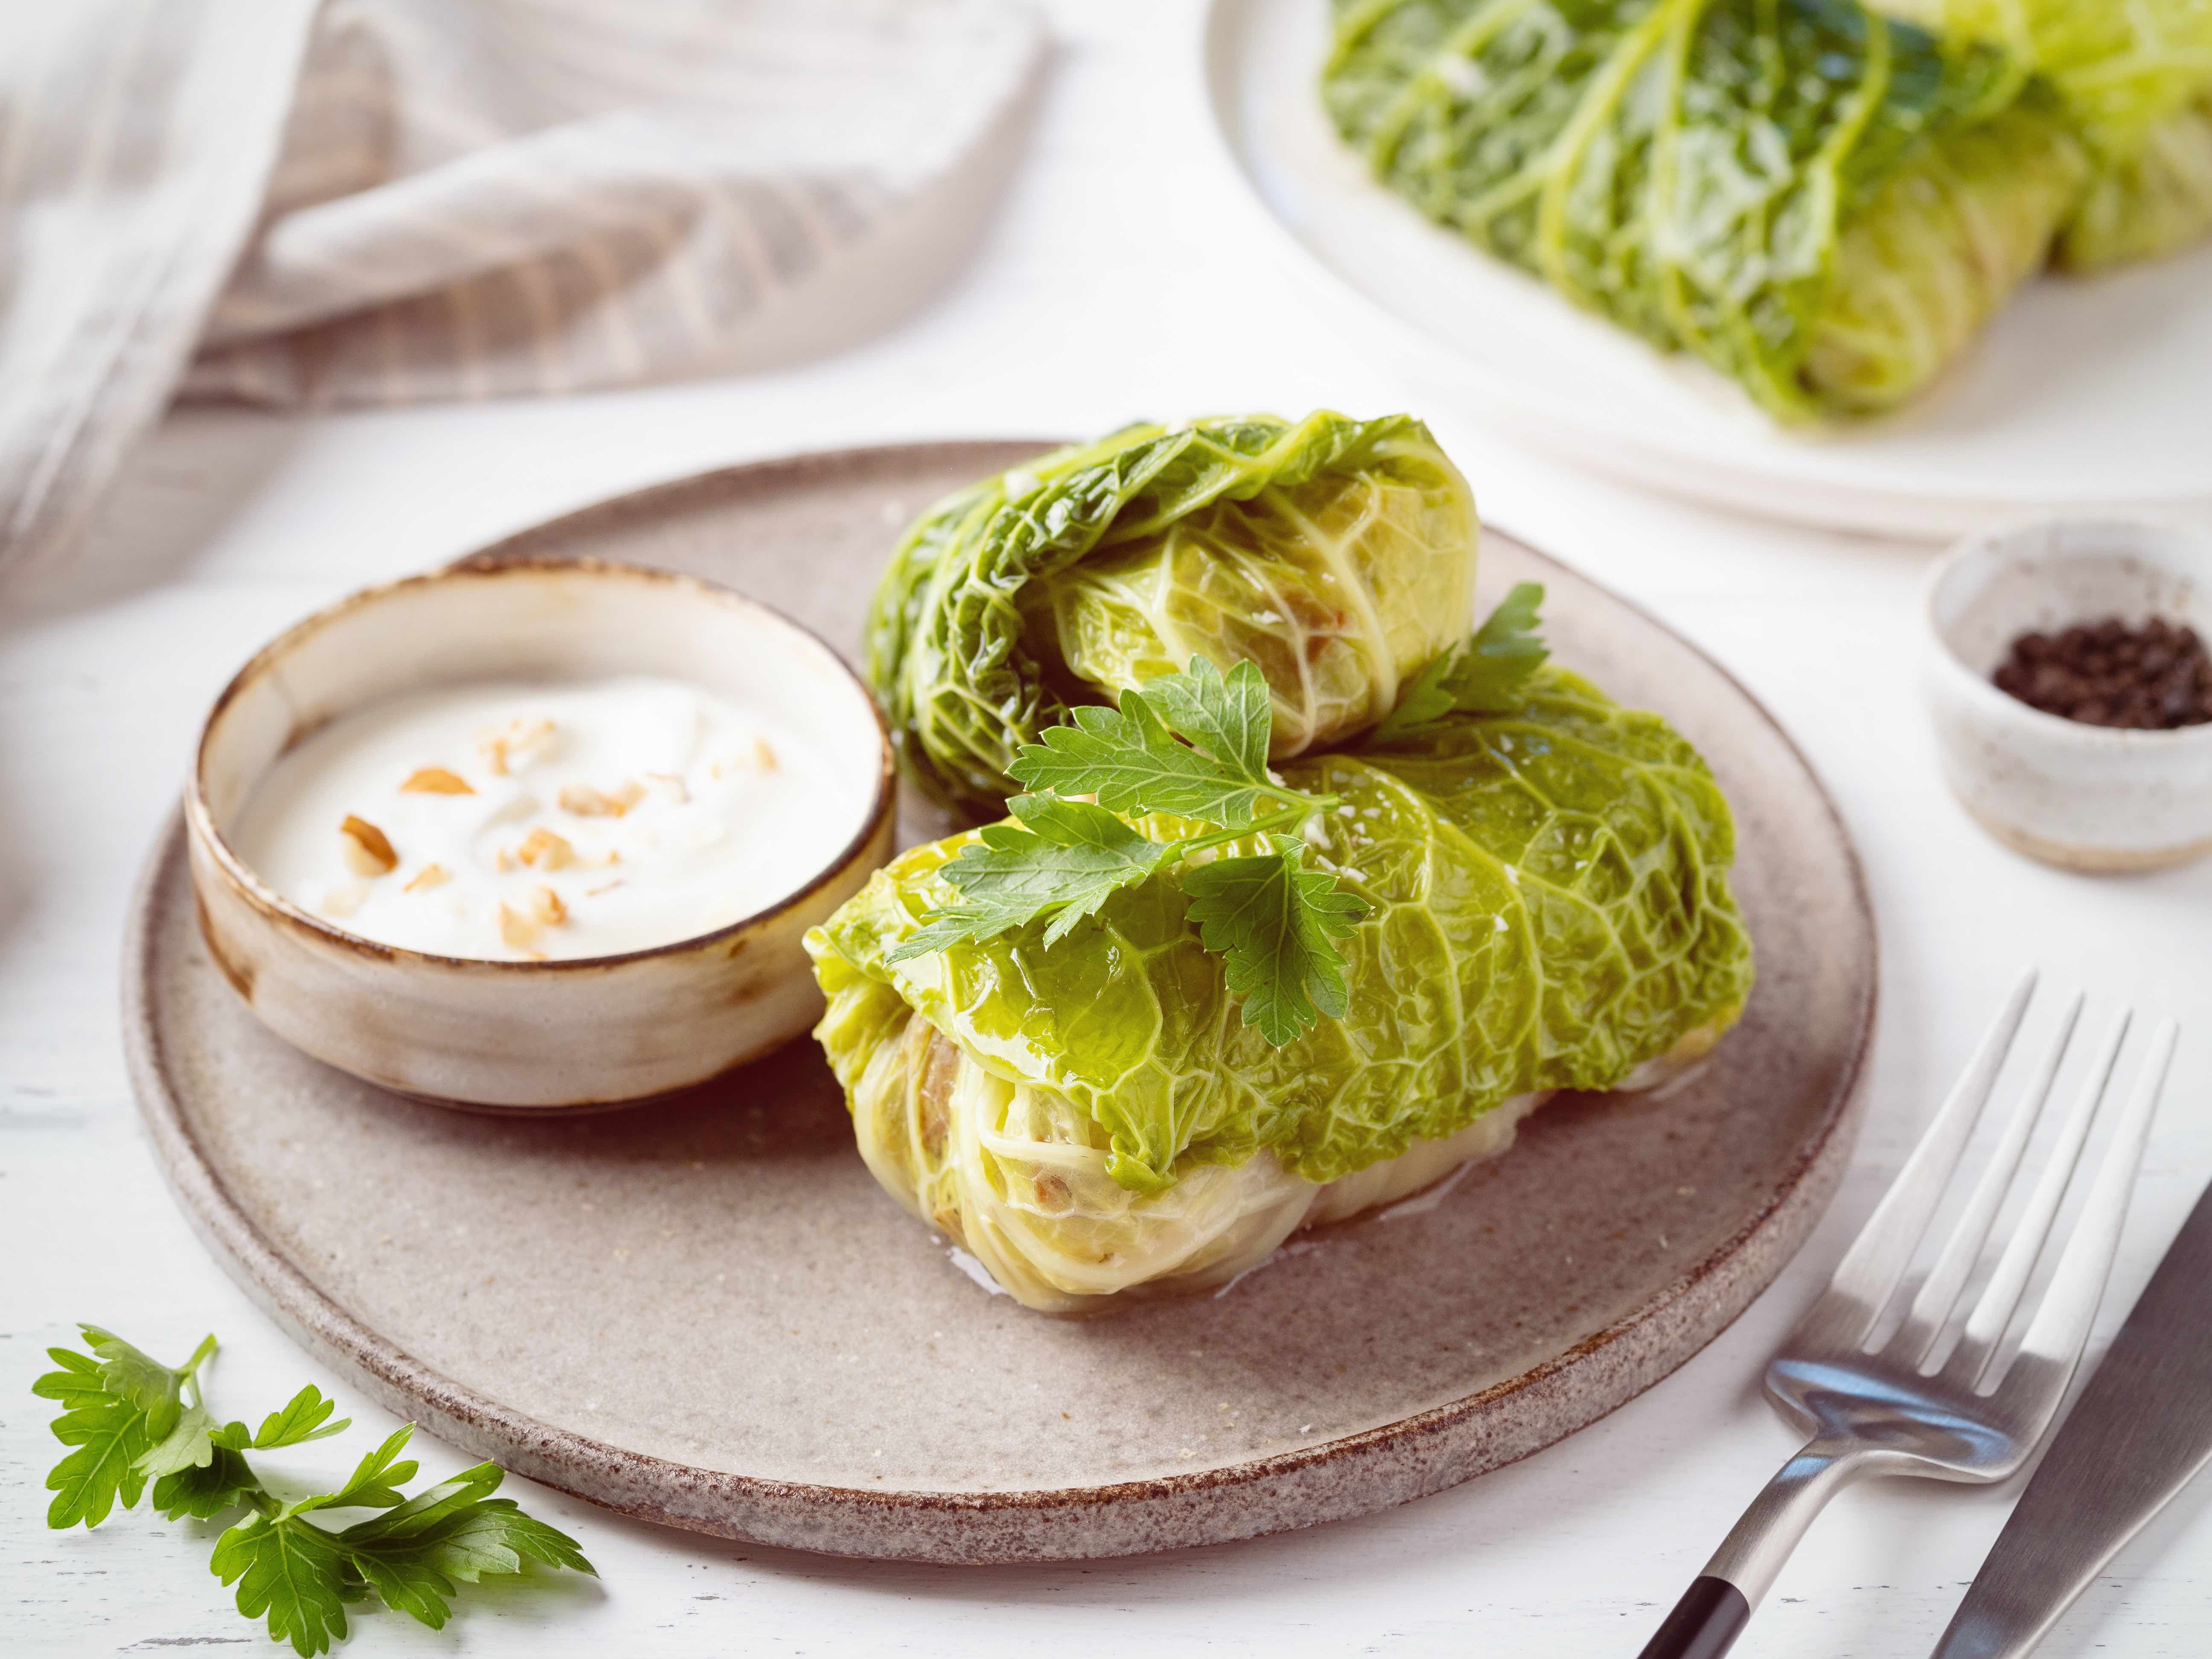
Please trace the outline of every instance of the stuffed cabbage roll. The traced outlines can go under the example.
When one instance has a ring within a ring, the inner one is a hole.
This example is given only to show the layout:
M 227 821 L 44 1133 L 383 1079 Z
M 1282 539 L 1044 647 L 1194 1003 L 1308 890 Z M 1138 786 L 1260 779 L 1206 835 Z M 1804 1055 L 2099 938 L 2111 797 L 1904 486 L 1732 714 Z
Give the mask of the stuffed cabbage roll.
M 1420 422 L 1403 416 L 1363 422 L 1322 411 L 1295 423 L 1265 416 L 1200 420 L 1177 428 L 1134 425 L 1092 445 L 1066 448 L 958 493 L 929 508 L 902 539 L 876 596 L 868 629 L 868 672 L 909 775 L 939 802 L 973 818 L 994 817 L 1014 788 L 1004 774 L 1017 749 L 1079 703 L 1098 703 L 1200 656 L 1224 668 L 1250 659 L 1266 674 L 1274 714 L 1271 753 L 1284 757 L 1352 735 L 1389 713 L 1405 678 L 1468 632 L 1478 526 L 1468 483 Z
M 1875 0 L 1879 9 L 1963 40 L 2002 43 L 2051 80 L 2069 118 L 2084 136 L 2098 166 L 2095 180 L 2061 232 L 2057 250 L 2060 264 L 2084 270 L 2172 252 L 2212 233 L 2212 0 Z
M 1665 349 L 1689 352 L 1739 382 L 1760 405 L 1784 422 L 1875 412 L 1902 404 L 1936 378 L 2045 256 L 2087 174 L 2083 147 L 2046 88 L 2029 83 L 2019 59 L 1996 47 L 1945 46 L 1927 32 L 1838 0 L 1337 0 L 1334 47 L 1323 76 L 1323 99 L 1338 129 L 1382 180 L 1428 215 Z
M 1287 783 L 1338 801 L 1304 826 L 1304 855 L 1367 902 L 1368 913 L 1346 941 L 1347 1010 L 1277 1048 L 1241 1020 L 1219 957 L 1202 947 L 1174 867 L 1127 889 L 1050 945 L 1041 925 L 891 963 L 896 949 L 956 896 L 941 872 L 975 831 L 907 852 L 806 939 L 829 1007 L 816 1033 L 847 1093 L 862 1153 L 882 1183 L 919 1217 L 971 1251 L 1000 1285 L 1030 1306 L 1053 1311 L 1103 1310 L 1132 1290 L 1215 1285 L 1261 1261 L 1294 1229 L 1390 1201 L 1511 1144 L 1514 1125 L 1553 1090 L 1632 1087 L 1710 1046 L 1740 1012 L 1752 982 L 1751 947 L 1728 883 L 1734 832 L 1727 805 L 1694 750 L 1656 715 L 1623 710 L 1573 674 L 1546 666 L 1513 713 L 1449 715 L 1403 738 L 1285 763 Z
M 2151 129 L 2130 155 L 2102 171 L 2059 237 L 2058 258 L 2065 268 L 2083 272 L 2175 252 L 2212 234 L 2212 93 Z

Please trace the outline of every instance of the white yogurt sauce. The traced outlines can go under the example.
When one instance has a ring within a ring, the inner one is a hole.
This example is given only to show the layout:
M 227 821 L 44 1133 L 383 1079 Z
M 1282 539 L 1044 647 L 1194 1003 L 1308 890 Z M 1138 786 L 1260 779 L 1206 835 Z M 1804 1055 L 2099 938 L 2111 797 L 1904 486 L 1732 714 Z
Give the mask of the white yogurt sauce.
M 234 849 L 264 883 L 297 906 L 372 941 L 450 957 L 519 960 L 584 957 L 641 950 L 708 933 L 763 909 L 817 875 L 860 827 L 870 784 L 839 778 L 785 726 L 688 682 L 643 676 L 555 684 L 490 683 L 442 687 L 386 701 L 332 721 L 281 758 L 258 785 L 229 836 Z

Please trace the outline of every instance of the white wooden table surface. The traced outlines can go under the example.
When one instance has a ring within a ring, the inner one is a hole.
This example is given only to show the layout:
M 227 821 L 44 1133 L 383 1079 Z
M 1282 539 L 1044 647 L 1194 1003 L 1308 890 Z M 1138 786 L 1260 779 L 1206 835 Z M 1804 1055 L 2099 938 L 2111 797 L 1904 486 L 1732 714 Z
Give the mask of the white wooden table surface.
M 0 1651 L 92 1654 L 263 1642 L 207 1569 L 209 1528 L 133 1514 L 91 1534 L 45 1531 L 43 1474 L 60 1453 L 27 1385 L 80 1318 L 179 1356 L 211 1328 L 226 1344 L 210 1382 L 221 1405 L 258 1410 L 312 1378 L 380 1433 L 390 1420 L 257 1314 L 186 1231 L 137 1132 L 118 1043 L 118 950 L 134 870 L 175 796 L 204 704 L 252 647 L 313 606 L 594 497 L 711 465 L 832 444 L 938 435 L 1095 432 L 1142 413 L 1407 407 L 1416 395 L 1289 271 L 1208 151 L 1185 3 L 1063 0 L 1055 58 L 1030 144 L 970 262 L 908 319 L 828 357 L 742 377 L 586 398 L 306 420 L 196 412 L 170 421 L 108 513 L 88 563 L 0 622 Z M 1739 674 L 1792 729 L 1837 794 L 1865 856 L 1883 932 L 1882 1011 L 1867 1132 L 1840 1200 L 1800 1259 L 1740 1322 L 1678 1373 L 1607 1420 L 1511 1469 L 1369 1521 L 1162 1559 L 1006 1570 L 942 1570 L 844 1562 L 658 1531 L 518 1481 L 508 1490 L 580 1538 L 603 1578 L 472 1591 L 442 1635 L 383 1613 L 357 1618 L 352 1654 L 1316 1653 L 1631 1655 L 1791 1443 L 1756 1391 L 1759 1367 L 1863 1218 L 2021 963 L 2190 1022 L 2098 1339 L 2100 1346 L 2212 1170 L 2212 866 L 2145 879 L 2093 881 L 2049 872 L 2001 851 L 1968 824 L 1941 787 L 1913 681 L 1915 594 L 1929 550 L 1744 521 L 1629 493 L 1505 447 L 1431 398 L 1421 407 L 1475 482 L 1486 518 L 1578 563 L 1688 632 Z M 1848 1492 L 1820 1523 L 1756 1620 L 1743 1652 L 1819 1659 L 1925 1653 L 1995 1534 L 2014 1495 L 1908 1484 Z M 2051 1655 L 2212 1653 L 2212 1481 L 2203 1482 L 2135 1544 L 2063 1622 Z M 433 1472 L 463 1460 L 428 1445 Z

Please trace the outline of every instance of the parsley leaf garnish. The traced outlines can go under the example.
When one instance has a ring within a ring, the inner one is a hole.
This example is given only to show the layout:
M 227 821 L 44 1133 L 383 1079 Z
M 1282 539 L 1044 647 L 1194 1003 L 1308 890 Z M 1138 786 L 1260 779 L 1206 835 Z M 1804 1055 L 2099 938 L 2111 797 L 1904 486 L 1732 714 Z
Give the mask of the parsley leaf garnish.
M 190 1516 L 198 1519 L 212 1519 L 246 1501 L 250 1494 L 258 1490 L 258 1479 L 236 1449 L 217 1442 L 208 1464 L 164 1476 L 155 1484 L 152 1507 L 172 1521 Z M 242 1430 L 242 1424 L 231 1426 Z
M 137 1505 L 149 1480 L 206 1460 L 210 1424 L 198 1398 L 196 1370 L 215 1350 L 212 1336 L 205 1340 L 184 1367 L 169 1368 L 100 1327 L 80 1327 L 88 1354 L 56 1347 L 47 1351 L 60 1370 L 43 1375 L 33 1383 L 33 1395 L 59 1401 L 64 1409 L 51 1427 L 57 1439 L 76 1449 L 50 1473 L 45 1486 L 58 1494 L 49 1506 L 48 1525 L 56 1528 L 99 1525 L 118 1500 L 125 1510 Z
M 1164 681 L 1154 680 L 1142 691 L 1124 691 L 1119 709 L 1086 707 L 1073 711 L 1072 724 L 1046 729 L 1038 744 L 1024 746 L 1008 770 L 1034 791 L 1093 795 L 1109 811 L 1133 813 L 1168 812 L 1231 828 L 1249 824 L 1263 800 L 1285 793 L 1272 787 L 1264 769 L 1264 723 L 1261 765 L 1247 765 L 1239 747 L 1224 746 L 1236 759 L 1224 760 L 1178 740 L 1149 694 Z M 1230 678 L 1241 677 L 1249 665 L 1240 665 Z
M 1051 945 L 1100 907 L 1112 893 L 1157 870 L 1173 849 L 1141 836 L 1118 816 L 1101 806 L 1045 794 L 1017 796 L 1008 805 L 1023 827 L 999 823 L 984 828 L 944 872 L 964 896 L 963 904 L 938 911 L 930 922 L 890 953 L 892 963 L 921 956 L 964 940 L 992 938 L 1040 916 L 1051 915 L 1042 942 Z
M 350 1426 L 350 1419 L 327 1422 L 335 1408 L 334 1403 L 322 1396 L 313 1384 L 308 1384 L 279 1412 L 270 1413 L 249 1443 L 234 1444 L 234 1449 L 270 1449 L 293 1445 L 334 1435 Z M 242 1431 L 243 1425 L 233 1425 Z
M 1186 670 L 1122 693 L 1118 708 L 1085 708 L 1021 750 L 1009 771 L 1031 790 L 1007 803 L 1015 823 L 987 826 L 941 872 L 961 898 L 937 910 L 887 955 L 894 963 L 1049 918 L 1041 941 L 1054 945 L 1118 891 L 1158 872 L 1178 869 L 1206 949 L 1223 956 L 1229 988 L 1243 997 L 1243 1019 L 1278 1048 L 1347 1006 L 1344 958 L 1335 946 L 1368 908 L 1328 874 L 1303 868 L 1303 842 L 1280 832 L 1338 803 L 1285 786 L 1267 769 L 1272 719 L 1267 684 L 1255 663 L 1241 662 L 1226 674 L 1201 657 Z M 1193 854 L 1256 842 L 1266 852 L 1187 865 Z M 1156 840 L 1128 821 L 1156 813 L 1181 822 Z
M 250 1620 L 264 1620 L 272 1641 L 288 1641 L 302 1657 L 329 1652 L 333 1638 L 343 1639 L 349 1634 L 344 1604 L 362 1599 L 358 1592 L 349 1596 L 349 1577 L 342 1549 L 335 1534 L 297 1519 L 256 1513 L 225 1531 L 215 1547 L 210 1566 L 226 1585 L 236 1584 L 235 1601 L 240 1612 Z
M 1256 786 L 1267 785 L 1267 761 L 1273 720 L 1267 681 L 1255 663 L 1241 662 L 1225 677 L 1210 659 L 1194 656 L 1186 672 L 1152 679 L 1144 686 L 1144 697 L 1158 708 L 1167 724 L 1224 766 Z
M 1340 1018 L 1347 1008 L 1346 965 L 1335 941 L 1348 937 L 1368 907 L 1327 873 L 1302 867 L 1303 843 L 1288 836 L 1268 836 L 1269 854 L 1224 859 L 1192 867 L 1183 878 L 1190 919 L 1200 925 L 1204 945 L 1224 957 L 1229 988 L 1244 995 L 1243 1018 L 1276 1047 L 1284 1046 L 1315 1022 L 1315 1011 Z
M 1418 731 L 1455 712 L 1508 714 L 1521 707 L 1528 682 L 1550 654 L 1536 631 L 1544 591 L 1539 583 L 1517 583 L 1468 641 L 1426 664 L 1402 694 L 1395 708 L 1373 731 L 1373 741 L 1388 742 Z
M 572 1540 L 520 1511 L 511 1500 L 490 1498 L 504 1477 L 496 1465 L 483 1463 L 465 1471 L 381 1515 L 349 1528 L 338 1537 L 354 1568 L 388 1605 L 409 1613 L 434 1628 L 441 1626 L 450 1613 L 445 1598 L 455 1593 L 455 1580 L 474 1583 L 486 1576 L 520 1573 L 526 1561 L 591 1571 Z
M 402 1457 L 414 1429 L 404 1425 L 365 1456 L 337 1491 L 282 1501 L 262 1483 L 241 1454 L 295 1446 L 343 1431 L 347 1420 L 330 1421 L 335 1405 L 310 1384 L 250 1434 L 243 1421 L 217 1425 L 202 1400 L 198 1373 L 216 1347 L 210 1336 L 183 1367 L 168 1367 L 98 1327 L 81 1326 L 88 1352 L 49 1349 L 58 1369 L 37 1379 L 33 1391 L 63 1405 L 52 1431 L 73 1449 L 49 1477 L 51 1526 L 98 1525 L 117 1504 L 134 1508 L 152 1479 L 154 1507 L 170 1517 L 209 1519 L 243 1507 L 250 1510 L 216 1541 L 210 1567 L 228 1585 L 235 1584 L 238 1607 L 306 1659 L 349 1634 L 345 1607 L 374 1596 L 434 1629 L 446 1624 L 457 1583 L 526 1571 L 528 1563 L 596 1574 L 573 1540 L 493 1493 L 504 1478 L 495 1464 L 480 1464 L 410 1498 L 402 1489 L 418 1473 L 416 1461 Z M 341 1530 L 306 1518 L 318 1510 L 383 1510 Z

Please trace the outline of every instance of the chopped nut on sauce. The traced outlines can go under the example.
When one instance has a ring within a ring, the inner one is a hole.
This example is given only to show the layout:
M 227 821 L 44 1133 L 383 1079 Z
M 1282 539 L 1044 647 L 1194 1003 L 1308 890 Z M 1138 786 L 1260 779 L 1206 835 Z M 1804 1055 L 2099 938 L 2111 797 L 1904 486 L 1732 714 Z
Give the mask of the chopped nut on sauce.
M 681 805 L 690 804 L 690 797 L 687 784 L 680 775 L 670 773 L 648 771 L 645 775 L 653 780 L 668 784 L 673 789 L 677 804 Z
M 562 787 L 558 795 L 558 805 L 564 810 L 580 816 L 618 816 L 623 809 L 610 797 L 590 787 L 582 785 L 568 785 Z
M 358 875 L 373 878 L 390 872 L 399 860 L 388 838 L 379 828 L 356 816 L 348 815 L 339 828 L 345 863 Z
M 756 763 L 763 771 L 774 771 L 779 769 L 780 762 L 775 750 L 765 737 L 756 735 L 753 746 Z
M 623 880 L 617 879 L 593 889 L 586 890 L 584 896 L 598 896 L 623 885 Z
M 532 918 L 544 927 L 559 926 L 568 919 L 567 908 L 557 893 L 552 888 L 541 885 L 532 890 L 531 902 Z
M 459 795 L 474 794 L 474 789 L 465 780 L 447 769 L 441 767 L 427 767 L 416 769 L 400 787 L 401 792 Z
M 325 914 L 335 919 L 345 919 L 355 914 L 368 895 L 369 889 L 366 882 L 355 882 L 331 890 L 325 896 L 320 908 Z
M 542 933 L 542 926 L 534 917 L 517 911 L 502 902 L 499 908 L 501 937 L 506 944 L 517 948 L 526 948 L 535 944 Z
M 550 748 L 556 726 L 550 719 L 528 720 L 518 719 L 503 726 L 478 734 L 477 748 L 489 770 L 497 775 L 507 775 L 514 766 L 527 766 L 544 757 Z
M 571 843 L 556 833 L 540 826 L 520 844 L 516 855 L 523 865 L 550 871 L 561 868 L 574 861 L 574 853 Z
M 611 794 L 586 785 L 573 784 L 562 787 L 557 799 L 562 808 L 576 815 L 585 817 L 620 817 L 645 798 L 646 789 L 634 780 L 624 781 Z
M 424 866 L 405 884 L 403 890 L 410 893 L 435 888 L 451 879 L 452 872 L 441 865 L 434 862 Z
M 495 868 L 502 872 L 508 872 L 515 866 L 515 860 L 514 854 L 506 848 L 502 846 L 496 849 L 495 860 Z

